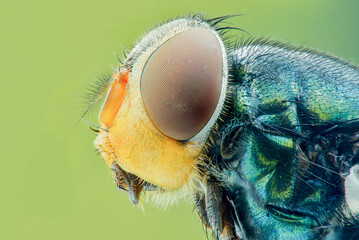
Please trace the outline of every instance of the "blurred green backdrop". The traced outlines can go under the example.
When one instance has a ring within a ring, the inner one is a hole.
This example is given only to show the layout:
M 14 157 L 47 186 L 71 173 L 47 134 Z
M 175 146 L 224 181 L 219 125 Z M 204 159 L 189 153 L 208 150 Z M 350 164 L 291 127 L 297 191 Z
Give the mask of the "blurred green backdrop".
M 108 168 L 96 154 L 92 145 L 95 135 L 86 124 L 78 121 L 79 112 L 78 103 L 81 95 L 85 93 L 86 86 L 97 75 L 118 64 L 113 52 L 121 53 L 121 44 L 127 47 L 152 25 L 178 15 L 190 12 L 203 12 L 212 17 L 236 13 L 247 13 L 249 15 L 230 20 L 234 25 L 246 29 L 254 36 L 266 36 L 300 45 L 309 46 L 338 56 L 359 64 L 359 20 L 358 16 L 359 4 L 357 0 L 336 1 L 330 0 L 230 0 L 226 1 L 190 0 L 175 1 L 157 0 L 148 1 L 110 0 L 94 1 L 54 0 L 2 1 L 0 12 L 0 45 L 1 111 L 1 123 L 2 129 L 0 181 L 1 186 L 0 209 L 0 239 L 160 239 L 207 239 L 191 204 L 183 204 L 162 210 L 145 203 L 146 214 L 130 205 L 125 193 L 116 191 Z

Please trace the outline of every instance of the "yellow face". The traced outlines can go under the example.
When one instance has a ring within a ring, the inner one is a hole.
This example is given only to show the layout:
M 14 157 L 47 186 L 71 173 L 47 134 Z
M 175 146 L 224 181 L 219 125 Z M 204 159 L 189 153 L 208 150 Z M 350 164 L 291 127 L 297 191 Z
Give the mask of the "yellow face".
M 164 135 L 158 131 L 149 119 L 139 94 L 139 90 L 135 85 L 127 84 L 126 88 L 122 88 L 125 92 L 125 96 L 119 109 L 112 122 L 108 120 L 112 118 L 111 112 L 108 108 L 116 109 L 110 102 L 118 99 L 108 97 L 100 115 L 100 120 L 102 120 L 100 127 L 108 131 L 101 130 L 95 141 L 95 146 L 102 151 L 102 155 L 109 166 L 115 161 L 122 169 L 135 175 L 148 182 L 166 189 L 177 189 L 185 183 L 194 169 L 195 161 L 203 148 L 192 142 L 180 142 Z M 103 122 L 110 123 L 107 127 Z M 131 79 L 131 73 L 128 78 Z
M 95 146 L 101 153 L 107 164 L 112 168 L 116 165 L 123 173 L 121 178 L 127 178 L 128 174 L 135 177 L 139 185 L 147 183 L 165 190 L 176 190 L 189 183 L 192 178 L 199 175 L 197 167 L 204 152 L 208 136 L 220 114 L 224 101 L 226 86 L 226 56 L 223 44 L 218 35 L 208 24 L 191 19 L 180 19 L 166 24 L 150 32 L 134 49 L 127 58 L 125 62 L 113 76 L 108 85 L 108 91 L 106 99 L 99 116 L 100 130 L 95 142 Z M 127 191 L 130 187 L 124 187 Z

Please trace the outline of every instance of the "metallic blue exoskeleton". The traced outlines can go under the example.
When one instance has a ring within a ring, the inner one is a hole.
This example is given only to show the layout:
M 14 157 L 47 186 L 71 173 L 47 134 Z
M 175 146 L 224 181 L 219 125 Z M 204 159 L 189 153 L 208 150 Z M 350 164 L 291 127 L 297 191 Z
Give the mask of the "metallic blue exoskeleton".
M 220 128 L 220 135 L 209 152 L 216 165 L 208 169 L 212 176 L 210 181 L 219 185 L 221 190 L 213 190 L 210 194 L 217 194 L 217 198 L 230 204 L 221 212 L 235 229 L 235 235 L 242 239 L 359 239 L 359 216 L 346 209 L 344 183 L 351 167 L 359 163 L 359 69 L 338 59 L 305 49 L 297 49 L 273 42 L 259 40 L 245 42 L 238 45 L 230 52 L 231 61 L 232 93 L 229 109 Z M 209 226 L 213 224 L 210 219 L 214 217 L 209 210 L 203 210 L 204 203 L 201 203 L 201 196 L 197 196 L 197 208 Z

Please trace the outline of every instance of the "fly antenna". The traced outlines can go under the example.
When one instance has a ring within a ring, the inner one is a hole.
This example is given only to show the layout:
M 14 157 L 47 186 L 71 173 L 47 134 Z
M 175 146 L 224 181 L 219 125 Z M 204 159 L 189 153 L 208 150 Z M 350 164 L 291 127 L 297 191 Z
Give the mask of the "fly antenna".
M 81 120 L 90 125 L 91 126 L 92 126 L 98 129 L 102 130 L 106 132 L 108 132 L 108 130 L 100 127 L 100 126 L 97 125 L 90 122 L 83 118 L 81 118 Z M 90 127 L 92 130 L 97 131 L 99 130 L 93 129 Z

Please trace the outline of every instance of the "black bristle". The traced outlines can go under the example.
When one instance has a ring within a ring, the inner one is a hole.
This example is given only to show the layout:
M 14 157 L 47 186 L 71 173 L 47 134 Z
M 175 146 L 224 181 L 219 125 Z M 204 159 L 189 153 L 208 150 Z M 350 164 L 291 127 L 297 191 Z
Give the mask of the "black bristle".
M 223 21 L 233 17 L 242 16 L 246 14 L 230 14 L 232 15 L 227 15 L 214 18 L 205 20 L 208 23 L 212 26 L 215 26 Z
M 224 27 L 220 27 L 215 29 L 217 31 L 232 30 L 237 30 L 242 31 L 248 34 L 250 34 L 249 32 L 241 28 L 235 27 L 228 26 Z

